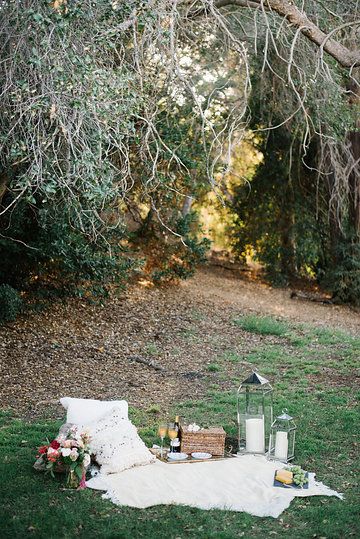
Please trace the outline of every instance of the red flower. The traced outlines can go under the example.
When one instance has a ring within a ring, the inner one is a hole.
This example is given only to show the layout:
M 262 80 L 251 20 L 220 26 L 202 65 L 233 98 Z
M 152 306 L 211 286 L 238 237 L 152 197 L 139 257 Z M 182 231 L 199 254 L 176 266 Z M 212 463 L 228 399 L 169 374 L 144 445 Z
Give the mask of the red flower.
M 57 440 L 53 440 L 50 444 L 50 447 L 56 450 L 59 449 L 60 445 L 60 444 Z
M 40 447 L 39 447 L 38 451 L 39 455 L 44 454 L 47 452 L 49 446 L 45 445 Z

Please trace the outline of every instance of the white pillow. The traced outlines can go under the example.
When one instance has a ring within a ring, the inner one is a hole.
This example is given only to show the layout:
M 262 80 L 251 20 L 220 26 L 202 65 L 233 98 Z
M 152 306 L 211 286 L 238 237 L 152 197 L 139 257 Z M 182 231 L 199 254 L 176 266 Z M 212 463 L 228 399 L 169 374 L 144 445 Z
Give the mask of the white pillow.
M 149 450 L 139 436 L 136 428 L 128 419 L 123 417 L 120 410 L 116 407 L 109 411 L 98 421 L 86 426 L 86 430 L 90 433 L 90 449 L 101 469 L 102 474 L 118 473 L 134 466 L 149 464 L 155 462 L 156 458 Z
M 128 419 L 128 404 L 126 400 L 112 401 L 102 401 L 91 399 L 80 399 L 65 397 L 60 399 L 60 402 L 67 411 L 67 415 L 66 422 L 68 423 L 75 424 L 81 427 L 97 421 L 98 419 L 102 418 L 107 411 L 111 411 L 115 407 L 117 408 L 124 419 Z

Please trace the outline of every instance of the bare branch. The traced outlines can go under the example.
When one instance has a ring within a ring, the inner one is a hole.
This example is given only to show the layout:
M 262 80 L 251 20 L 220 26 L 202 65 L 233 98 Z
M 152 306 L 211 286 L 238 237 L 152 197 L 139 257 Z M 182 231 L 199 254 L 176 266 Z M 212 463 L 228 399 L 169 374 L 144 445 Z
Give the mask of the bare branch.
M 320 29 L 315 23 L 310 20 L 306 13 L 299 10 L 293 3 L 286 0 L 252 0 L 248 2 L 247 0 L 217 0 L 214 5 L 218 8 L 234 5 L 241 7 L 256 8 L 263 6 L 275 12 L 287 20 L 297 28 L 301 28 L 301 33 L 307 37 L 311 41 L 324 50 L 330 55 L 343 67 L 349 68 L 360 66 L 360 50 L 352 51 L 337 41 L 330 37 L 334 32 L 327 34 Z M 356 21 L 352 24 L 359 24 Z
M 222 7 L 224 7 L 230 4 L 235 5 L 239 7 L 255 8 L 259 8 L 261 5 L 261 1 L 255 0 L 235 0 L 231 2 L 232 1 L 226 0 L 216 0 L 215 5 L 218 9 Z

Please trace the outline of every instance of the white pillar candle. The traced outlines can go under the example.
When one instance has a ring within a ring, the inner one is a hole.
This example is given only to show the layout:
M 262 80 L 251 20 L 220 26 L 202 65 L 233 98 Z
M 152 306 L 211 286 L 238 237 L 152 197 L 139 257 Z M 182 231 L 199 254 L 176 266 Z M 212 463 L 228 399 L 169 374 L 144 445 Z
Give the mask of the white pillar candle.
M 286 461 L 287 460 L 288 452 L 288 436 L 287 432 L 282 431 L 278 431 L 276 434 L 275 445 L 275 458 Z
M 246 425 L 246 452 L 265 453 L 265 443 L 264 422 L 264 418 L 253 418 L 251 419 L 247 419 L 245 423 Z

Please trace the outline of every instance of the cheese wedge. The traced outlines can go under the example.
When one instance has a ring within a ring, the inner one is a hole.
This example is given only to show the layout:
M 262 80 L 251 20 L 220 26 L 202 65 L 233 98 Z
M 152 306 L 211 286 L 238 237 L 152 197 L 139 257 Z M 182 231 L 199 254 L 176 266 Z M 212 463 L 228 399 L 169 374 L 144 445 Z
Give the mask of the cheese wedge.
M 293 481 L 293 473 L 287 470 L 281 469 L 282 470 L 277 470 L 275 478 L 276 480 L 285 484 L 291 484 Z

